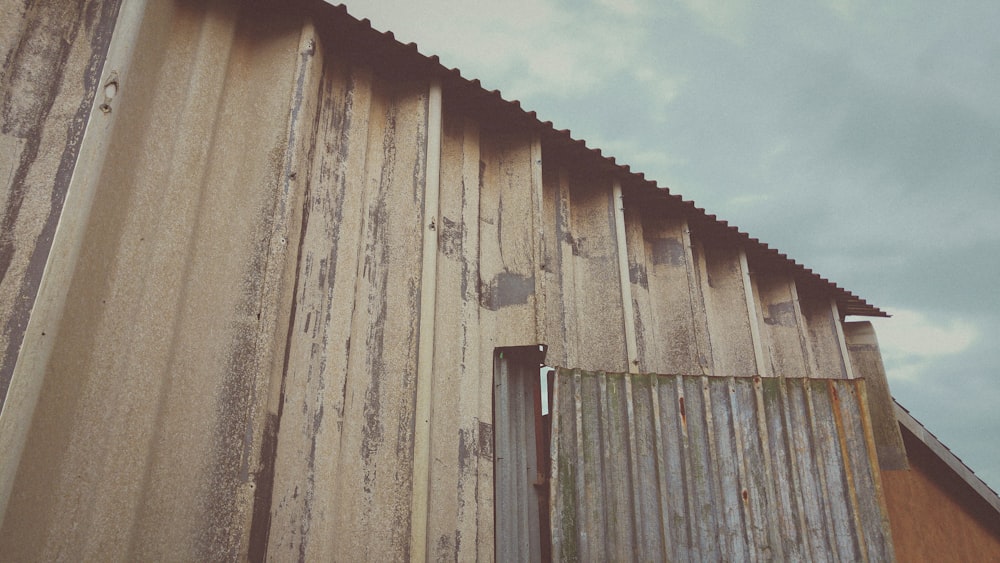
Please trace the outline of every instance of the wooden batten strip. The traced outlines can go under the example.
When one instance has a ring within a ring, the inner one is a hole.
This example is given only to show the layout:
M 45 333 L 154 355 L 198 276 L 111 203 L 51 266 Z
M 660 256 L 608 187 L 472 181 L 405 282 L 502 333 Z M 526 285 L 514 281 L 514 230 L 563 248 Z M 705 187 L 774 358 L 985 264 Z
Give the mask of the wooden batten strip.
M 754 292 L 750 275 L 746 251 L 741 248 L 739 253 L 741 271 L 749 323 L 753 345 L 756 370 L 758 375 L 762 376 L 766 375 L 765 364 L 766 366 L 761 336 L 757 306 L 754 297 Z
M 847 379 L 854 379 L 855 376 L 851 361 L 843 328 L 843 322 L 838 309 L 837 303 L 835 299 L 831 299 L 831 308 L 839 347 L 841 355 L 842 368 Z
M 416 387 L 411 516 L 411 532 L 410 553 L 411 561 L 421 562 L 426 560 L 426 543 L 430 472 L 430 430 L 436 299 L 439 208 L 441 143 L 442 133 L 442 93 L 440 81 L 434 79 L 429 87 L 427 141 L 426 179 L 424 200 L 423 255 L 421 278 L 421 288 L 417 376 Z
M 621 289 L 628 370 L 631 373 L 638 373 L 639 364 L 637 338 L 635 328 L 635 318 L 628 264 L 624 211 L 624 203 L 621 184 L 616 178 L 613 182 L 613 197 L 615 228 L 619 274 Z

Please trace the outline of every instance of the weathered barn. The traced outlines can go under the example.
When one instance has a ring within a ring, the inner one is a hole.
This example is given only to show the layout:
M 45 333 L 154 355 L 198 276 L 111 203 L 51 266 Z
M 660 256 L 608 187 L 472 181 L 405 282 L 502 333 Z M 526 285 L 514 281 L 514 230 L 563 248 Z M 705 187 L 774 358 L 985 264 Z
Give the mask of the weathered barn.
M 261 2 L 170 0 L 1 1 L 0 174 L 4 184 L 0 247 L 0 560 L 264 560 L 793 559 L 868 560 L 1000 557 L 1000 499 L 891 399 L 872 325 L 844 317 L 884 316 L 882 311 L 510 102 L 337 8 L 317 1 Z M 540 379 L 541 363 L 561 368 Z

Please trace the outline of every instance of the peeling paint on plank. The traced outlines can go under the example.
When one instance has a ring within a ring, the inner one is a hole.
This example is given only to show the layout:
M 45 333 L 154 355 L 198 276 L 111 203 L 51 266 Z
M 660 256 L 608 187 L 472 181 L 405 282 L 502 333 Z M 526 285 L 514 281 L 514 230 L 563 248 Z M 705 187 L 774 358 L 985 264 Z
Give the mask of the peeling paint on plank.
M 483 307 L 495 312 L 507 306 L 526 304 L 535 291 L 535 276 L 526 276 L 505 270 L 495 276 L 488 283 L 484 283 L 480 279 L 480 302 Z
M 685 255 L 686 254 L 683 242 L 674 238 L 657 238 L 650 241 L 650 256 L 654 265 L 684 266 L 686 262 Z

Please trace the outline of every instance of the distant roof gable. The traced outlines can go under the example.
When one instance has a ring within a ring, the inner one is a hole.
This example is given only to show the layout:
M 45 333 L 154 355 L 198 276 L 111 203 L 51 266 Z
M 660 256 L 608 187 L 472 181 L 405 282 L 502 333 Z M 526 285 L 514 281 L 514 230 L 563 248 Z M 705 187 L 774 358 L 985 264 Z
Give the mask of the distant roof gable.
M 996 513 L 1000 516 L 1000 496 L 982 480 L 946 446 L 917 420 L 913 417 L 911 413 L 896 401 L 894 405 L 896 418 L 901 426 L 907 430 L 913 437 L 921 442 L 933 453 L 970 488 L 978 494 Z

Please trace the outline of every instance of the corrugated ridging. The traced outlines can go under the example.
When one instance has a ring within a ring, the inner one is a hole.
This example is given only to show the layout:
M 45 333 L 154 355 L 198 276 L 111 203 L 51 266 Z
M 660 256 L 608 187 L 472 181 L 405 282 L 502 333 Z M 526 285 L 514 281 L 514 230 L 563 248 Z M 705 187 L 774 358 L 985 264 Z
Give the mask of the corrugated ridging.
M 831 561 L 892 561 L 893 550 L 874 451 L 863 380 L 780 379 L 776 378 L 606 374 L 560 369 L 557 376 L 553 436 L 552 525 L 555 558 L 566 561 L 628 560 L 715 561 L 790 560 Z

